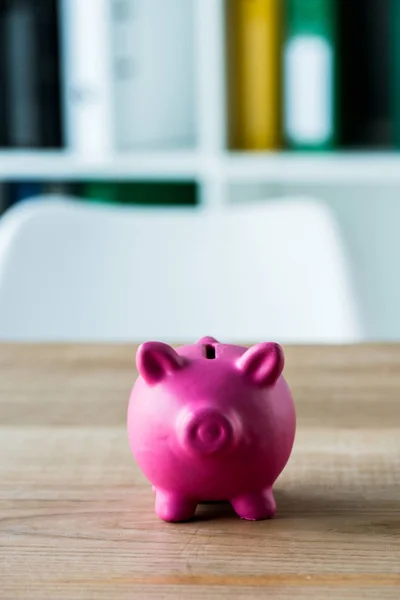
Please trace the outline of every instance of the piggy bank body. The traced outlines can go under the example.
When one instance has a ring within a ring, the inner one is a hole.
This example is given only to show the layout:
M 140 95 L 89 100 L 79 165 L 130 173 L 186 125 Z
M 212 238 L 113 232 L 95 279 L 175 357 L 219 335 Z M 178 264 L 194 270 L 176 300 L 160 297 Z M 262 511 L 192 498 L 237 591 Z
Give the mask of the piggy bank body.
M 156 511 L 159 517 L 168 521 L 185 521 L 194 514 L 197 504 L 204 501 L 229 501 L 238 515 L 245 519 L 257 520 L 272 517 L 275 512 L 275 503 L 272 491 L 272 485 L 288 461 L 293 445 L 295 433 L 295 411 L 290 391 L 281 373 L 284 361 L 281 346 L 273 343 L 259 344 L 250 348 L 219 343 L 212 338 L 203 338 L 198 343 L 176 349 L 159 342 L 147 342 L 138 348 L 137 363 L 139 375 L 131 394 L 128 411 L 128 433 L 131 450 L 140 468 L 153 486 L 156 496 Z

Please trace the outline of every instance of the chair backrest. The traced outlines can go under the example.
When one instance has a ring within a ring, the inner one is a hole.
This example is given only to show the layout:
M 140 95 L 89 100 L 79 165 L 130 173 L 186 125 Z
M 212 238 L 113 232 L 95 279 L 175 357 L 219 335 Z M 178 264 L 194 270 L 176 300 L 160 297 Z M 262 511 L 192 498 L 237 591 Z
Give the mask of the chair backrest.
M 20 205 L 10 210 L 0 221 L 0 339 L 22 340 L 139 341 L 146 339 L 187 342 L 208 334 L 232 341 L 272 339 L 283 342 L 345 342 L 361 338 L 357 307 L 349 276 L 347 259 L 335 224 L 328 210 L 316 202 L 301 200 L 268 201 L 215 214 L 189 209 L 143 209 L 98 205 L 52 197 Z

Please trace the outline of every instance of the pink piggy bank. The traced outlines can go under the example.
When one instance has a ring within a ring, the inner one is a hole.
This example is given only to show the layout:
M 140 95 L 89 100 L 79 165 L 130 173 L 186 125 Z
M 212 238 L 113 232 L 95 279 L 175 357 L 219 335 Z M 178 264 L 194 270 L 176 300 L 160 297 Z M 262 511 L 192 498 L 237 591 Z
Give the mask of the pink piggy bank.
M 207 336 L 195 344 L 175 349 L 161 342 L 146 342 L 139 347 L 136 358 L 139 375 L 131 393 L 128 412 L 128 433 L 131 450 L 140 468 L 151 483 L 156 494 L 155 509 L 158 516 L 165 521 L 184 521 L 192 517 L 199 502 L 228 500 L 242 519 L 257 520 L 273 517 L 276 509 L 272 486 L 289 459 L 295 436 L 295 412 L 291 393 L 282 375 L 284 360 L 282 348 L 277 343 L 262 343 L 248 348 L 220 343 Z

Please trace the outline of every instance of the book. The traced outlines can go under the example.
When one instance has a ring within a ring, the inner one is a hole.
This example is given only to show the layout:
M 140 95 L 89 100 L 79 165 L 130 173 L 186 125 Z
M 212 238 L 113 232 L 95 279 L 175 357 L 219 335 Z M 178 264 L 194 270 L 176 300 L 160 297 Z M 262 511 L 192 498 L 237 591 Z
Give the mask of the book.
M 18 148 L 56 148 L 61 146 L 61 123 L 60 116 L 57 5 L 56 0 L 6 0 L 0 7 L 2 60 L 2 99 L 0 108 L 5 116 L 3 123 L 1 136 L 3 145 Z
M 6 61 L 5 50 L 6 46 L 5 41 L 5 6 L 0 4 L 0 84 L 3 89 L 3 91 L 0 95 L 0 147 L 7 145 L 7 128 L 6 124 L 7 120 L 7 116 L 6 97 L 4 91 L 4 87 L 6 82 Z
M 281 0 L 232 0 L 228 5 L 227 36 L 227 48 L 229 60 L 228 73 L 229 99 L 229 146 L 234 149 L 247 150 L 277 149 L 281 143 L 280 47 L 281 41 Z
M 87 181 L 83 186 L 83 196 L 89 201 L 96 202 L 113 203 L 129 205 L 164 206 L 173 205 L 192 205 L 197 204 L 198 200 L 196 183 L 190 182 L 175 182 L 151 181 L 117 182 L 101 181 Z
M 2 215 L 8 208 L 10 204 L 10 186 L 9 184 L 4 182 L 0 182 L 0 215 Z
M 61 57 L 63 77 L 62 92 L 62 103 L 65 143 L 68 149 L 75 153 L 91 156 L 103 156 L 112 153 L 114 149 L 114 127 L 112 93 L 112 61 L 110 45 L 111 41 L 111 13 L 110 0 L 60 0 L 61 46 Z
M 32 200 L 34 199 L 42 193 L 42 184 L 40 181 L 32 180 L 23 180 L 19 182 L 11 182 L 9 189 L 9 204 L 11 205 L 25 201 Z
M 335 145 L 337 136 L 337 101 L 336 97 L 337 69 L 337 17 L 335 0 L 286 0 L 285 9 L 285 24 L 283 56 L 284 124 L 285 143 L 291 148 L 306 149 L 318 149 L 329 148 Z
M 390 0 L 389 10 L 390 14 L 389 20 L 390 24 L 389 31 L 389 53 L 390 57 L 389 78 L 390 83 L 389 98 L 389 104 L 393 127 L 393 143 L 398 149 L 400 146 L 400 0 Z
M 339 32 L 341 63 L 341 91 L 340 95 L 341 129 L 341 142 L 344 147 L 357 148 L 368 148 L 390 147 L 394 142 L 393 119 L 397 109 L 397 101 L 391 107 L 391 86 L 400 80 L 395 68 L 392 74 L 391 69 L 398 59 L 400 27 L 394 36 L 391 44 L 391 22 L 396 23 L 396 14 L 400 9 L 399 0 L 351 0 L 339 0 L 340 28 Z
M 47 181 L 43 184 L 42 189 L 42 193 L 45 195 L 49 195 L 67 198 L 74 196 L 81 197 L 81 186 L 72 182 L 68 181 L 60 181 L 57 180 L 53 181 Z
M 8 204 L 12 205 L 20 202 L 34 200 L 40 197 L 41 201 L 47 196 L 52 196 L 60 198 L 70 198 L 73 196 L 77 198 L 83 198 L 82 185 L 80 184 L 68 181 L 57 181 L 59 180 L 50 181 L 30 180 L 13 181 L 6 186 L 8 192 L 7 197 Z
M 40 110 L 40 139 L 41 147 L 50 148 L 59 148 L 64 146 L 61 106 L 61 77 L 60 54 L 60 23 L 59 4 L 58 0 L 35 0 L 36 8 L 36 22 L 38 57 L 38 79 Z
M 6 136 L 5 145 L 15 147 L 40 147 L 41 143 L 40 137 L 39 110 L 40 105 L 38 91 L 37 70 L 38 66 L 36 62 L 37 44 L 35 17 L 35 11 L 29 0 L 8 0 L 2 9 L 4 22 L 3 26 L 5 62 L 4 93 L 4 99 L 6 115 Z
M 110 203 L 118 203 L 117 192 L 117 184 L 106 181 L 88 181 L 83 186 L 83 195 L 87 200 L 95 202 Z
M 112 0 L 112 11 L 111 42 L 113 62 L 113 101 L 115 121 L 115 145 L 118 150 L 127 151 L 134 149 L 166 149 L 188 147 L 195 145 L 196 131 L 195 94 L 195 53 L 194 42 L 195 20 L 193 0 Z

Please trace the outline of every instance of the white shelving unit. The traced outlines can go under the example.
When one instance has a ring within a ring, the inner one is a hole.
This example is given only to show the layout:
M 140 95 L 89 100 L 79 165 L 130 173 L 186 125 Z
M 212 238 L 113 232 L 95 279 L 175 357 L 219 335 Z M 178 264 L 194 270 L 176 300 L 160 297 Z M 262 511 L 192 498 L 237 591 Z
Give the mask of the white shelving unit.
M 194 181 L 199 185 L 201 202 L 207 210 L 219 209 L 229 203 L 228 187 L 234 185 L 274 185 L 276 190 L 281 186 L 301 184 L 323 184 L 327 186 L 358 185 L 373 184 L 378 186 L 390 184 L 400 185 L 400 153 L 365 152 L 303 153 L 278 152 L 249 153 L 229 152 L 225 146 L 226 138 L 224 28 L 224 0 L 194 0 L 196 9 L 195 48 L 196 97 L 197 131 L 197 144 L 195 150 L 186 151 L 138 152 L 98 158 L 86 158 L 67 151 L 0 151 L 0 181 L 33 178 L 44 180 L 75 180 L 86 177 L 111 180 L 148 179 Z
M 226 126 L 224 14 L 225 0 L 185 0 L 195 2 L 195 25 L 193 30 L 195 89 L 195 144 L 189 149 L 136 152 L 92 158 L 74 154 L 68 151 L 0 151 L 0 182 L 27 179 L 37 179 L 41 181 L 77 181 L 81 179 L 193 181 L 198 184 L 201 207 L 207 211 L 223 210 L 229 205 L 285 195 L 302 195 L 315 198 L 331 208 L 345 237 L 351 259 L 357 287 L 365 306 L 365 316 L 370 325 L 370 335 L 376 339 L 400 337 L 398 307 L 400 299 L 400 285 L 394 260 L 400 253 L 400 238 L 398 232 L 400 220 L 400 152 L 272 152 L 251 153 L 229 152 L 226 147 Z

